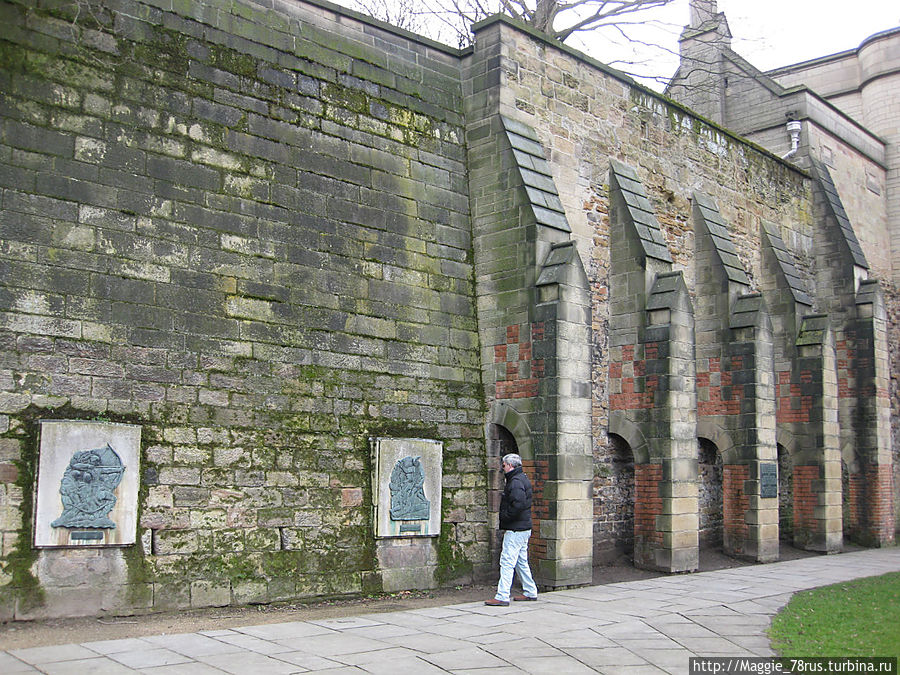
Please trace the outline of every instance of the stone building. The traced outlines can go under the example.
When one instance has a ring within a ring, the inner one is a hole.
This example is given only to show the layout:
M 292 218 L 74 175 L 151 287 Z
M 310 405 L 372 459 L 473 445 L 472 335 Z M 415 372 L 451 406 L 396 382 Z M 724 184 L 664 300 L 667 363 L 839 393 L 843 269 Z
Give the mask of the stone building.
M 898 409 L 890 387 L 900 373 L 895 265 L 883 246 L 889 237 L 887 165 L 874 148 L 888 139 L 847 120 L 847 139 L 822 122 L 817 143 L 831 143 L 833 157 L 799 166 L 729 128 L 507 18 L 496 17 L 475 26 L 475 47 L 458 51 L 319 0 L 123 0 L 87 5 L 88 10 L 0 1 L 0 542 L 0 619 L 138 612 L 420 588 L 490 578 L 495 572 L 499 455 L 520 452 L 536 485 L 533 568 L 546 589 L 590 583 L 593 565 L 625 553 L 639 566 L 673 572 L 697 569 L 701 542 L 758 562 L 777 559 L 781 536 L 806 549 L 836 553 L 846 536 L 870 546 L 893 542 Z

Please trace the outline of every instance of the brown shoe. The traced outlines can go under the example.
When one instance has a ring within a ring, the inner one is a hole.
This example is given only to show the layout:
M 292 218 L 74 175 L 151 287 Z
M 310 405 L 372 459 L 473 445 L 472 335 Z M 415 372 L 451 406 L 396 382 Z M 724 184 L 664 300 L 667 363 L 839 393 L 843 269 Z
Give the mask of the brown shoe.
M 485 605 L 490 606 L 509 606 L 509 601 L 504 601 L 495 599 L 491 599 L 484 602 Z
M 525 595 L 518 595 L 511 598 L 515 601 L 536 601 L 538 597 L 533 597 Z

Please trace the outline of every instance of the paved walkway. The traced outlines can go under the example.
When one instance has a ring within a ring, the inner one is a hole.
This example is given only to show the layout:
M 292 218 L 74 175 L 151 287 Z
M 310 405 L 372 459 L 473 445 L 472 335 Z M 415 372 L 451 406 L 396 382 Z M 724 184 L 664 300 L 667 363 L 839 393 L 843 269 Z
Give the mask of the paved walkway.
M 507 608 L 491 608 L 477 603 L 313 621 L 302 621 L 191 633 L 0 651 L 0 674 L 31 673 L 103 675 L 125 673 L 196 675 L 212 674 L 369 673 L 424 675 L 431 673 L 552 673 L 645 673 L 686 675 L 689 656 L 772 656 L 765 633 L 771 618 L 798 590 L 900 570 L 900 547 L 651 579 L 542 594 L 538 602 L 513 603 Z

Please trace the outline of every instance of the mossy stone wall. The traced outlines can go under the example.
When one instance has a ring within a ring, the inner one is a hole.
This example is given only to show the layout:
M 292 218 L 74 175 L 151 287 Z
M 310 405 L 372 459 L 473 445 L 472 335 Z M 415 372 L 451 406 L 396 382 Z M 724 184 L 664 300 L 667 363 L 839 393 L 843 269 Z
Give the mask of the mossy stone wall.
M 382 587 L 371 521 L 370 436 L 426 437 L 444 442 L 444 527 L 423 574 L 435 583 L 470 579 L 488 564 L 483 418 L 457 54 L 337 13 L 325 3 L 279 3 L 275 10 L 253 2 L 125 0 L 84 2 L 0 2 L 0 354 L 0 619 L 280 601 L 319 595 L 378 592 Z M 143 425 L 139 545 L 123 551 L 31 550 L 30 504 L 34 482 L 37 420 L 47 418 L 122 420 Z

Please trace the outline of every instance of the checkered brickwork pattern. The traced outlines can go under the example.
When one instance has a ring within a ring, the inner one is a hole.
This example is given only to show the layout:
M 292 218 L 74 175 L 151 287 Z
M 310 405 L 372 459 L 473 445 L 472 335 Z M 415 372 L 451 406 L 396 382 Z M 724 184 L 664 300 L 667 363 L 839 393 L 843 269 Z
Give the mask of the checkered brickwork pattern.
M 539 392 L 539 382 L 544 373 L 544 359 L 533 359 L 533 343 L 544 339 L 544 322 L 536 322 L 532 324 L 511 325 L 507 327 L 505 343 L 494 346 L 494 362 L 497 367 L 496 399 L 515 399 L 536 397 Z

